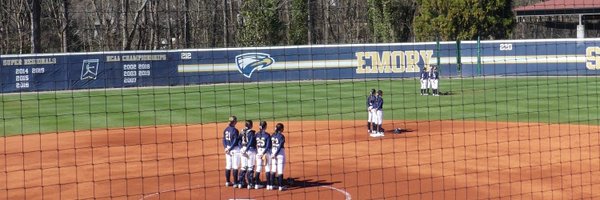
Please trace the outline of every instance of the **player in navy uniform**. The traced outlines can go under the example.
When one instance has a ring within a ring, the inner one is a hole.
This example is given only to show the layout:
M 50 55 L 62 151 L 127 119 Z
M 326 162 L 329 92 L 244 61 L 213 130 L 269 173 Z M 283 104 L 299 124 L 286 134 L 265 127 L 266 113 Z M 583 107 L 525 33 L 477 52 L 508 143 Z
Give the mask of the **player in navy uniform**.
M 423 67 L 423 69 L 421 72 L 420 78 L 421 90 L 421 95 L 429 95 L 429 90 L 428 92 L 429 84 L 429 71 L 427 67 Z
M 271 148 L 271 136 L 266 131 L 267 125 L 267 121 L 261 121 L 259 125 L 260 130 L 255 136 L 256 145 L 257 149 L 256 160 L 256 172 L 254 178 L 255 189 L 259 189 L 263 186 L 260 183 L 260 175 L 263 165 L 263 158 L 265 163 L 265 173 L 268 181 L 270 176 L 271 160 L 270 156 Z M 266 183 L 269 184 L 269 182 Z
M 252 130 L 253 126 L 253 122 L 250 120 L 245 120 L 245 127 L 240 135 L 240 141 L 242 146 L 240 151 L 241 165 L 241 172 L 239 178 L 238 188 L 242 188 L 246 183 L 246 175 L 247 177 L 247 188 L 250 189 L 254 188 L 253 174 L 255 162 L 256 154 L 256 149 L 255 132 L 256 131 Z
M 284 129 L 284 125 L 279 122 L 276 126 L 275 133 L 271 137 L 272 147 L 271 152 L 272 165 L 271 180 L 271 184 L 272 184 L 270 189 L 274 189 L 273 184 L 275 178 L 275 172 L 277 173 L 278 187 L 279 191 L 284 191 L 283 180 L 283 173 L 286 155 L 285 157 L 285 138 L 283 134 Z
M 378 90 L 377 93 L 376 99 L 373 105 L 373 110 L 375 110 L 375 124 L 376 122 L 375 129 L 375 133 L 371 133 L 370 136 L 373 137 L 383 137 L 384 133 L 382 128 L 383 118 L 383 102 L 384 104 L 383 97 L 382 99 L 383 94 L 382 90 Z
M 430 69 L 429 78 L 429 84 L 432 89 L 433 95 L 435 96 L 439 96 L 438 87 L 439 75 L 438 71 L 438 67 L 434 65 L 433 64 L 431 71 Z
M 227 128 L 223 132 L 223 141 L 224 149 L 226 156 L 226 169 L 225 173 L 226 181 L 225 186 L 231 186 L 238 182 L 238 166 L 239 146 L 238 142 L 239 138 L 239 131 L 234 127 L 237 123 L 237 116 L 229 116 L 229 124 Z M 233 169 L 234 182 L 232 183 L 230 180 L 231 170 Z
M 374 120 L 375 114 L 373 111 L 373 104 L 375 100 L 376 96 L 376 90 L 374 89 L 372 89 L 370 94 L 367 98 L 366 104 L 368 113 L 368 133 L 372 133 L 373 129 L 374 131 L 375 125 Z

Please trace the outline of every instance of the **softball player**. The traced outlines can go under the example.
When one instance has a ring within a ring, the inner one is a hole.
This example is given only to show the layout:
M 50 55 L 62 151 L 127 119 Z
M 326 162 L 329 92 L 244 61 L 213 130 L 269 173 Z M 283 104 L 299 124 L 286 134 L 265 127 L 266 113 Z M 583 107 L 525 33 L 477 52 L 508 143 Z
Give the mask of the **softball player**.
M 238 143 L 239 135 L 239 131 L 234 127 L 237 123 L 237 116 L 229 116 L 229 126 L 224 130 L 223 135 L 223 141 L 224 149 L 226 157 L 226 170 L 225 174 L 226 180 L 225 186 L 231 186 L 238 182 L 238 173 L 239 147 Z M 231 169 L 233 169 L 234 182 L 233 183 L 230 181 Z
M 268 181 L 270 176 L 271 162 L 270 154 L 271 150 L 271 136 L 266 131 L 267 125 L 267 121 L 261 121 L 259 125 L 260 131 L 256 134 L 255 139 L 257 148 L 256 161 L 256 172 L 254 178 L 255 189 L 259 189 L 263 186 L 260 183 L 260 173 L 262 169 L 263 165 L 263 158 L 265 163 L 265 173 Z M 267 186 L 271 183 L 267 182 Z
M 372 89 L 370 94 L 367 98 L 366 104 L 367 108 L 368 116 L 368 133 L 371 133 L 372 131 L 375 127 L 374 118 L 374 114 L 372 110 L 373 108 L 373 104 L 375 100 L 376 96 L 376 90 L 374 89 Z
M 285 138 L 283 134 L 284 129 L 284 125 L 279 122 L 276 126 L 275 133 L 271 137 L 272 146 L 271 153 L 272 164 L 271 171 L 271 185 L 269 189 L 273 190 L 273 183 L 275 179 L 275 173 L 277 173 L 278 187 L 279 191 L 284 191 L 283 182 L 283 173 L 286 155 L 285 157 L 285 150 L 284 146 L 285 142 Z
M 429 72 L 426 67 L 423 67 L 423 69 L 421 72 L 420 80 L 421 88 L 421 95 L 428 95 L 429 93 L 428 89 L 429 87 Z
M 375 124 L 376 130 L 375 128 L 375 133 L 370 134 L 371 137 L 383 137 L 384 133 L 382 128 L 383 118 L 383 104 L 384 102 L 382 97 L 383 95 L 382 89 L 377 91 L 377 96 L 373 106 L 373 110 L 375 110 Z
M 432 92 L 434 96 L 439 96 L 438 89 L 439 74 L 437 70 L 438 68 L 437 66 L 433 65 L 432 68 L 429 73 L 429 84 L 432 89 Z
M 250 120 L 245 120 L 245 127 L 240 135 L 240 141 L 242 145 L 240 152 L 241 156 L 240 155 L 241 161 L 241 172 L 239 178 L 238 188 L 242 188 L 246 183 L 246 176 L 247 178 L 247 188 L 250 189 L 254 188 L 253 173 L 255 163 L 256 153 L 256 149 L 255 132 L 256 131 L 252 130 L 253 126 L 253 122 Z

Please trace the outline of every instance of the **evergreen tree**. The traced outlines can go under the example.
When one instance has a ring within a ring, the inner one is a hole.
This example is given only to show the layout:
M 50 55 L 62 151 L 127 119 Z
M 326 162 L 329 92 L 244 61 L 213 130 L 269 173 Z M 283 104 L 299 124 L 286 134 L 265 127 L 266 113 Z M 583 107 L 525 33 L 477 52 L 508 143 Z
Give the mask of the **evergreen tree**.
M 264 46 L 281 44 L 282 34 L 284 32 L 283 25 L 279 18 L 277 7 L 277 0 L 244 0 L 241 10 L 241 26 L 237 36 L 241 46 Z
M 291 18 L 290 23 L 289 43 L 292 45 L 302 45 L 308 43 L 308 9 L 309 9 L 307 0 L 292 0 Z
M 412 0 L 368 0 L 369 10 L 368 9 L 369 22 L 369 26 L 373 34 L 373 42 L 394 42 L 407 41 L 410 34 L 410 28 L 416 6 Z
M 503 39 L 510 36 L 514 23 L 514 17 L 511 8 L 512 0 L 419 0 L 420 8 L 418 16 L 415 17 L 414 24 L 415 34 L 418 39 L 422 41 L 428 41 L 435 40 L 438 35 L 441 40 L 475 40 L 479 34 L 482 38 L 495 39 Z

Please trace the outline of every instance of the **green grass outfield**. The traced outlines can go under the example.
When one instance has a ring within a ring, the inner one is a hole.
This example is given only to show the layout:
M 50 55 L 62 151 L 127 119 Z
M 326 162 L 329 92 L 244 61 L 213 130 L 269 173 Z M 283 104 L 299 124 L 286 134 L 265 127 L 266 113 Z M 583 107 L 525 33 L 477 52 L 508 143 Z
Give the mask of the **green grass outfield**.
M 2 117 L 0 135 L 8 136 L 19 134 L 57 132 L 77 130 L 129 127 L 136 126 L 177 124 L 190 124 L 222 122 L 231 114 L 237 115 L 240 119 L 291 120 L 342 120 L 365 119 L 365 97 L 370 88 L 383 89 L 385 102 L 384 111 L 385 119 L 408 120 L 474 120 L 535 122 L 589 124 L 596 125 L 600 124 L 600 77 L 521 77 L 515 78 L 487 77 L 478 78 L 452 79 L 440 79 L 441 92 L 452 92 L 452 95 L 436 97 L 418 95 L 419 84 L 417 79 L 342 81 L 329 81 L 273 83 L 254 83 L 154 88 L 138 88 L 9 94 L 0 95 L 0 113 Z

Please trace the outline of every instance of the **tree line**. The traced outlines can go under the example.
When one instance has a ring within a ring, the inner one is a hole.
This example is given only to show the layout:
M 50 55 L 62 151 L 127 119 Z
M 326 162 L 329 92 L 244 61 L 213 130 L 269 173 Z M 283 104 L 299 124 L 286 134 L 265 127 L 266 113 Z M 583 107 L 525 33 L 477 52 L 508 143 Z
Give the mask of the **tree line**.
M 515 23 L 511 0 L 42 0 L 3 0 L 0 4 L 0 54 L 38 53 L 45 52 L 75 52 L 129 50 L 144 50 L 257 46 L 393 42 L 449 40 L 466 40 L 475 39 L 480 36 L 484 39 L 497 39 L 512 38 Z

